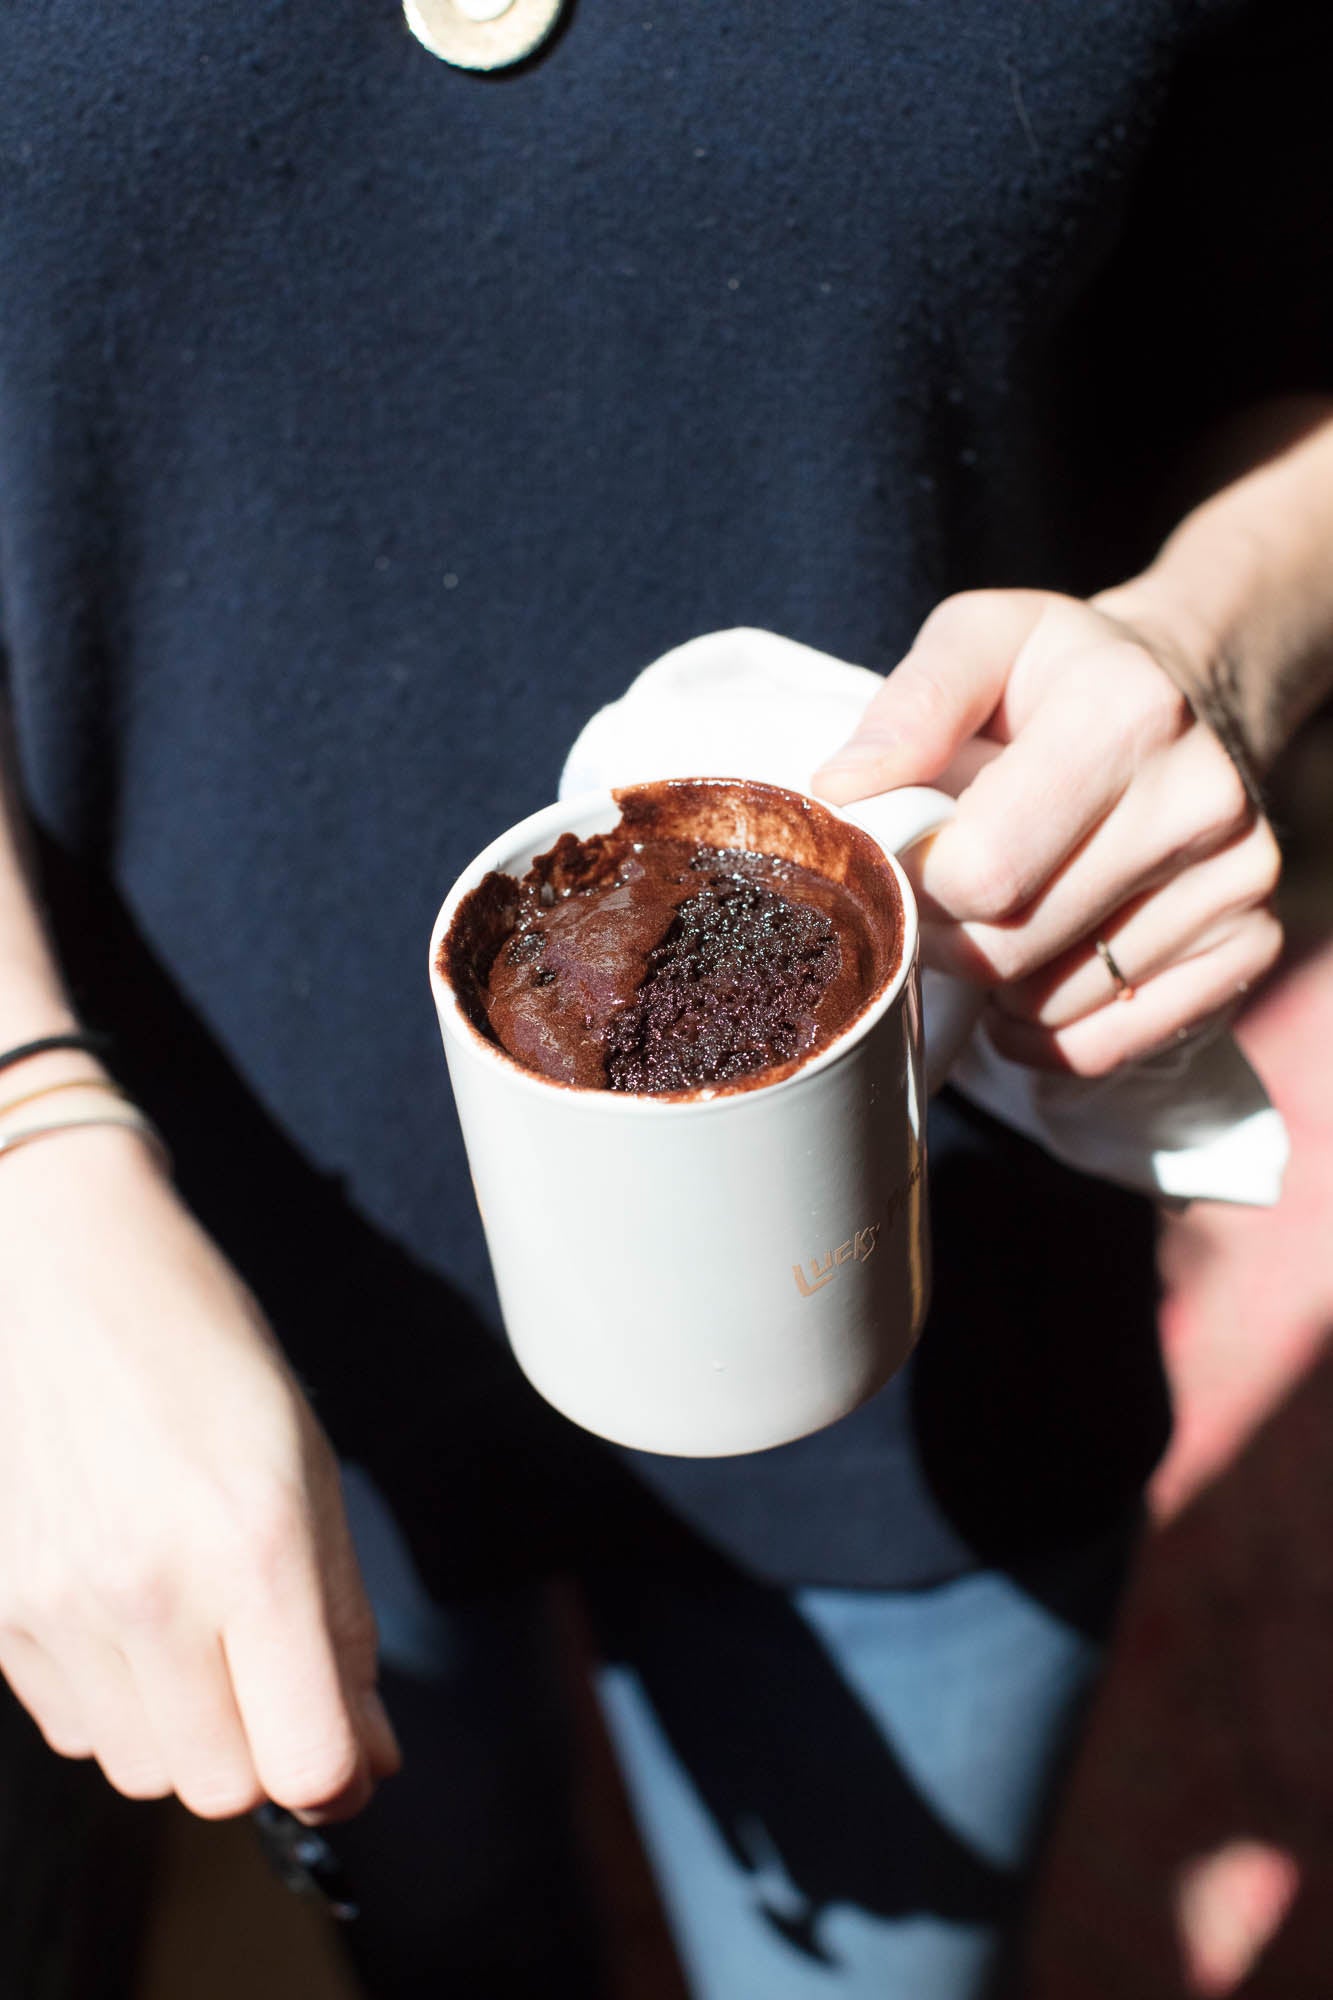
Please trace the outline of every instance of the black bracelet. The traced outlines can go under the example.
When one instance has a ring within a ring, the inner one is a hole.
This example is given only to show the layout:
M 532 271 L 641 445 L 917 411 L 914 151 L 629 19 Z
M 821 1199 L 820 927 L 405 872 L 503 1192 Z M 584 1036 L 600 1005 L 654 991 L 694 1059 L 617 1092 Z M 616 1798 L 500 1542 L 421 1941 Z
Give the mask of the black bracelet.
M 0 1072 L 38 1055 L 59 1050 L 78 1050 L 97 1056 L 108 1053 L 113 1045 L 112 1038 L 105 1034 L 87 1031 L 53 1035 L 28 1042 L 0 1054 Z
M 1229 661 L 1222 661 L 1213 679 L 1202 683 L 1182 671 L 1168 649 L 1153 650 L 1152 657 L 1182 695 L 1196 719 L 1213 734 L 1237 771 L 1248 799 L 1256 814 L 1263 818 L 1267 809 L 1258 773 L 1237 713 L 1235 669 Z
M 1264 816 L 1267 808 L 1259 776 L 1238 714 L 1237 677 L 1233 664 L 1225 659 L 1221 664 L 1214 683 L 1192 692 L 1189 688 L 1181 688 L 1198 719 L 1213 732 L 1230 758 L 1240 777 L 1248 798 L 1258 815 Z

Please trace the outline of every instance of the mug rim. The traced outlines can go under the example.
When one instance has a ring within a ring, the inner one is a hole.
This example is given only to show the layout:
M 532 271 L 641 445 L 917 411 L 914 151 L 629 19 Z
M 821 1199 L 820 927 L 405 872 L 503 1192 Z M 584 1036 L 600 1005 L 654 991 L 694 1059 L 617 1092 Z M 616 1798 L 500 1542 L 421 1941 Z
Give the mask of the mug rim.
M 824 1072 L 849 1054 L 907 991 L 919 954 L 919 919 L 914 893 L 899 859 L 835 806 L 791 787 L 754 779 L 701 773 L 662 781 L 647 780 L 580 794 L 540 808 L 492 839 L 459 874 L 442 903 L 431 932 L 428 973 L 442 1031 L 456 1046 L 489 1063 L 513 1083 L 560 1095 L 563 1101 L 616 1115 L 664 1115 L 721 1111 L 757 1096 L 784 1090 Z M 896 883 L 903 916 L 903 938 L 898 966 L 882 988 L 821 1051 L 769 1085 L 699 1087 L 689 1093 L 632 1093 L 568 1083 L 527 1068 L 478 1029 L 464 1010 L 454 986 L 440 966 L 441 948 L 461 901 L 491 872 L 514 872 L 503 864 L 516 850 L 542 853 L 564 832 L 576 832 L 579 839 L 602 829 L 593 824 L 579 831 L 574 823 L 590 814 L 620 813 L 617 795 L 644 789 L 657 781 L 675 784 L 759 785 L 814 806 L 869 839 Z

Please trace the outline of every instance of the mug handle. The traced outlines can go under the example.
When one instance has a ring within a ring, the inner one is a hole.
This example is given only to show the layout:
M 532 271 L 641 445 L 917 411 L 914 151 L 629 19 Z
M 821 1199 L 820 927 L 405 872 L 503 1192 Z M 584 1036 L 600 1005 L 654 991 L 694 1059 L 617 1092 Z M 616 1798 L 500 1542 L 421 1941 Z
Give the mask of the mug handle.
M 924 1053 L 927 1090 L 931 1095 L 941 1086 L 972 1033 L 987 1001 L 985 990 L 953 976 L 922 967 Z M 871 836 L 887 853 L 899 858 L 938 830 L 956 811 L 955 799 L 930 787 L 905 787 L 837 808 L 842 816 Z

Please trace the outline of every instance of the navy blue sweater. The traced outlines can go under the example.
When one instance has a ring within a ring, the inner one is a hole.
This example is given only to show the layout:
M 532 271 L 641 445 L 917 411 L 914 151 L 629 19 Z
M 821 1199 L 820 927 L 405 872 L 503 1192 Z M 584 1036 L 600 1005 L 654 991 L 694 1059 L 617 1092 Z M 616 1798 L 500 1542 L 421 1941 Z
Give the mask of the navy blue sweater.
M 503 1345 L 423 972 L 426 937 L 441 893 L 486 837 L 552 797 L 564 751 L 586 716 L 662 650 L 706 628 L 756 624 L 886 669 L 942 594 L 981 583 L 1091 590 L 1143 561 L 1172 512 L 1172 462 L 1213 417 L 1255 395 L 1327 381 L 1326 11 L 1269 0 L 957 0 L 582 0 L 541 60 L 492 80 L 450 71 L 410 39 L 394 0 L 125 0 L 114 8 L 6 4 L 0 10 L 0 623 L 25 785 L 65 961 L 87 1013 L 120 1035 L 123 1073 L 171 1133 L 184 1191 L 256 1288 L 340 1446 L 376 1468 L 444 1582 L 480 1584 L 506 1566 L 671 1548 L 683 1524 L 761 1575 L 854 1583 L 916 1582 L 1095 1531 L 1136 1493 L 1164 1440 L 1147 1205 L 1072 1175 L 946 1096 L 931 1118 L 937 1301 L 916 1363 L 870 1407 L 820 1437 L 750 1459 L 701 1465 L 613 1453 L 548 1415 L 518 1382 Z

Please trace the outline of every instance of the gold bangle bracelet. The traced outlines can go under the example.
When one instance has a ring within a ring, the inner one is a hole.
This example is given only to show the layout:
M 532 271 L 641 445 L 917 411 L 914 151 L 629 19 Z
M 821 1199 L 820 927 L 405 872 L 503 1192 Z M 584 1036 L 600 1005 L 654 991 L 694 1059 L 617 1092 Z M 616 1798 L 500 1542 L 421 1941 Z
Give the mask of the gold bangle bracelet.
M 116 1126 L 139 1133 L 157 1153 L 165 1169 L 171 1172 L 172 1162 L 170 1151 L 160 1131 L 148 1118 L 136 1110 L 129 1117 L 109 1113 L 78 1116 L 7 1130 L 0 1129 L 0 1157 L 38 1139 L 67 1131 L 100 1127 Z
M 78 1089 L 90 1089 L 111 1093 L 128 1102 L 128 1094 L 120 1085 L 110 1078 L 89 1077 L 71 1079 L 47 1085 L 0 1104 L 0 1119 L 27 1105 L 52 1095 Z

